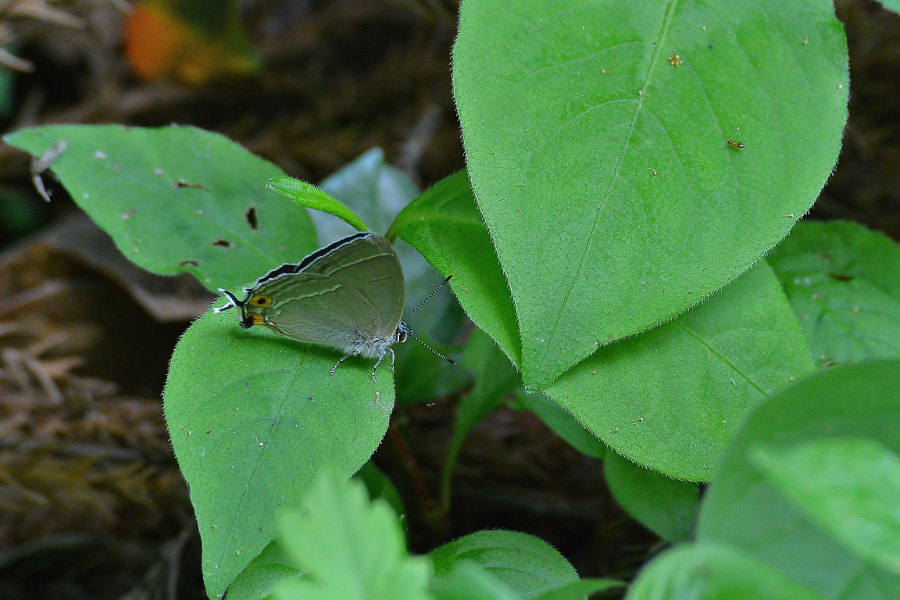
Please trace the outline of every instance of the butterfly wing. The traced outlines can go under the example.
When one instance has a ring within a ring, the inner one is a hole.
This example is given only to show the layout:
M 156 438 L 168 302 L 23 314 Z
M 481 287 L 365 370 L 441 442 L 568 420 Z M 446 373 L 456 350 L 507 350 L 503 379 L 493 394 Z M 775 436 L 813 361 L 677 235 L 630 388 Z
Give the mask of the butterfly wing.
M 391 244 L 382 236 L 372 233 L 360 233 L 345 238 L 315 252 L 296 265 L 285 265 L 262 277 L 252 291 L 252 295 L 263 295 L 272 299 L 272 304 L 265 309 L 267 321 L 285 335 L 301 341 L 322 344 L 348 351 L 361 340 L 393 337 L 401 318 L 404 302 L 404 282 L 399 260 Z

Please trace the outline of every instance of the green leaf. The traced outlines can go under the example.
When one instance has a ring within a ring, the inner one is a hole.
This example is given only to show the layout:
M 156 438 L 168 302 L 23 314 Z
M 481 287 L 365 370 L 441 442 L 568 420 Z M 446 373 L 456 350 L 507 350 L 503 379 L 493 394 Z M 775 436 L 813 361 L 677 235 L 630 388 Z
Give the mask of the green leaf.
M 461 171 L 440 181 L 413 201 L 399 214 L 387 235 L 397 235 L 412 245 L 441 273 L 454 275 L 450 284 L 461 306 L 476 325 L 490 335 L 517 366 L 521 364 L 521 347 L 515 313 L 504 276 L 496 257 L 491 240 L 479 213 L 465 172 Z
M 604 458 L 608 453 L 606 446 L 588 430 L 578 422 L 572 414 L 541 392 L 535 393 L 524 392 L 518 395 L 518 402 L 522 407 L 535 413 L 541 420 L 546 425 L 574 448 L 583 454 L 590 457 L 600 459 Z
M 749 454 L 750 462 L 760 470 L 785 498 L 838 540 L 859 555 L 874 561 L 895 574 L 900 574 L 900 458 L 876 440 L 861 438 L 826 438 L 777 449 L 758 447 Z
M 664 553 L 643 569 L 629 590 L 625 600 L 822 600 L 819 596 L 784 577 L 774 569 L 726 546 L 705 543 L 681 546 Z
M 441 482 L 441 496 L 442 506 L 446 509 L 450 506 L 451 483 L 452 472 L 464 441 L 471 429 L 503 403 L 505 395 L 513 393 L 521 384 L 518 375 L 506 356 L 499 351 L 493 341 L 481 330 L 475 328 L 464 351 L 462 364 L 474 370 L 475 382 L 471 391 L 459 400 L 453 436 L 443 467 Z
M 615 500 L 633 517 L 662 538 L 671 543 L 689 540 L 692 533 L 699 508 L 699 489 L 696 484 L 668 478 L 653 471 L 642 467 L 610 451 L 604 461 L 604 472 L 608 486 Z
M 385 162 L 383 152 L 377 148 L 368 151 L 323 181 L 319 188 L 343 201 L 377 230 L 385 232 L 396 215 L 417 196 L 418 190 L 405 174 Z M 394 346 L 397 363 L 396 385 L 398 401 L 407 402 L 427 400 L 451 393 L 466 384 L 467 379 L 464 372 L 436 356 L 423 346 L 413 340 L 406 344 Z M 463 324 L 463 313 L 449 290 L 443 290 L 434 296 L 407 324 L 421 334 L 423 338 L 446 354 L 450 353 L 449 343 L 454 340 Z M 406 287 L 406 312 L 412 310 L 442 282 L 443 278 L 416 250 L 402 240 L 394 244 L 403 268 Z M 322 214 L 312 214 L 322 239 L 338 239 L 353 232 L 345 223 Z
M 454 565 L 449 572 L 434 579 L 432 585 L 432 591 L 437 600 L 523 600 L 522 596 L 515 592 L 511 587 L 504 583 L 481 567 L 469 561 L 463 561 Z
M 669 323 L 604 348 L 563 376 L 545 392 L 615 451 L 633 461 L 673 478 L 694 481 L 707 481 L 714 462 L 750 408 L 795 377 L 813 369 L 806 346 L 792 312 L 770 268 L 763 262 L 702 304 Z
M 431 551 L 436 576 L 445 575 L 462 561 L 470 561 L 483 568 L 526 599 L 536 598 L 544 593 L 579 580 L 577 572 L 562 555 L 541 539 L 524 533 L 499 530 L 477 532 L 460 538 Z
M 869 230 L 859 224 L 843 221 L 828 222 L 802 221 L 768 257 L 798 318 L 815 360 L 821 365 L 850 362 L 871 358 L 900 358 L 900 245 L 881 233 Z
M 900 360 L 854 364 L 821 371 L 782 390 L 752 412 L 716 466 L 712 484 L 705 495 L 698 523 L 697 539 L 729 545 L 752 556 L 829 599 L 850 599 L 885 600 L 900 597 L 900 578 L 840 544 L 785 497 L 749 460 L 749 451 L 763 443 L 774 451 L 817 440 L 840 437 L 864 437 L 879 441 L 893 452 L 900 452 L 900 413 L 896 394 L 900 386 Z M 845 472 L 844 477 L 852 481 L 853 475 Z
M 207 289 L 230 288 L 251 283 L 269 270 L 285 263 L 297 262 L 319 245 L 308 212 L 265 189 L 265 182 L 282 173 L 279 168 L 255 156 L 223 136 L 191 127 L 148 129 L 118 126 L 53 125 L 22 130 L 4 137 L 7 142 L 38 157 L 63 139 L 68 145 L 51 167 L 76 203 L 111 236 L 124 255 L 143 268 L 162 275 L 192 272 Z
M 717 0 L 701 3 L 557 1 L 549 8 L 545 0 L 466 0 L 461 7 L 459 34 L 453 52 L 453 82 L 471 181 L 514 299 L 522 334 L 523 376 L 527 387 L 541 389 L 601 346 L 671 319 L 737 277 L 780 240 L 813 203 L 835 163 L 847 114 L 848 75 L 846 39 L 829 0 L 762 0 L 752 3 Z
M 305 513 L 285 512 L 279 520 L 282 539 L 290 554 L 307 575 L 303 580 L 290 582 L 279 589 L 275 596 L 280 600 L 428 600 L 433 597 L 427 592 L 431 568 L 426 557 L 410 557 L 406 552 L 404 537 L 393 512 L 384 501 L 369 502 L 361 483 L 344 481 L 333 472 L 327 471 L 319 477 L 302 504 Z
M 405 509 L 402 497 L 397 489 L 391 481 L 372 461 L 368 461 L 355 475 L 354 478 L 360 481 L 365 485 L 369 497 L 373 500 L 380 499 L 384 501 L 393 509 L 397 516 L 402 521 L 405 517 Z
M 248 565 L 236 578 L 228 588 L 228 600 L 267 600 L 271 598 L 276 587 L 283 582 L 300 577 L 300 572 L 293 563 L 281 544 L 276 540 L 268 544 L 259 555 L 254 558 Z
M 267 182 L 266 187 L 279 193 L 295 201 L 298 205 L 330 214 L 340 218 L 359 231 L 369 231 L 368 226 L 351 210 L 341 202 L 309 183 L 286 176 L 279 176 L 271 179 Z
M 268 331 L 243 330 L 234 314 L 208 312 L 191 325 L 179 342 L 173 354 L 164 397 L 165 416 L 178 463 L 189 486 L 203 545 L 203 574 L 209 595 L 217 599 L 240 571 L 273 539 L 275 532 L 274 512 L 277 508 L 297 504 L 316 474 L 327 465 L 348 477 L 367 461 L 384 436 L 394 401 L 390 368 L 380 368 L 376 385 L 370 380 L 372 361 L 355 358 L 344 361 L 331 378 L 327 374 L 341 355 L 321 347 L 305 346 Z
M 622 582 L 615 580 L 607 579 L 589 578 L 563 585 L 555 589 L 547 591 L 534 599 L 537 600 L 582 600 L 588 596 L 604 591 L 624 587 Z

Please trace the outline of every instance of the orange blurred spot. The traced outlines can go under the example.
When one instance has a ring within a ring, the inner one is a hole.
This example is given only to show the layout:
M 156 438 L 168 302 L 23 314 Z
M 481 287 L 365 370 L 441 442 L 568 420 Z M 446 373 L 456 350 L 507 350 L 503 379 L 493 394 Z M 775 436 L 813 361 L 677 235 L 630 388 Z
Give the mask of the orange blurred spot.
M 258 66 L 254 58 L 244 49 L 229 50 L 218 40 L 210 37 L 169 11 L 164 5 L 150 1 L 137 3 L 125 23 L 124 45 L 125 55 L 135 75 L 143 81 L 153 81 L 168 78 L 174 78 L 189 84 L 201 84 L 229 73 L 246 73 L 254 71 Z

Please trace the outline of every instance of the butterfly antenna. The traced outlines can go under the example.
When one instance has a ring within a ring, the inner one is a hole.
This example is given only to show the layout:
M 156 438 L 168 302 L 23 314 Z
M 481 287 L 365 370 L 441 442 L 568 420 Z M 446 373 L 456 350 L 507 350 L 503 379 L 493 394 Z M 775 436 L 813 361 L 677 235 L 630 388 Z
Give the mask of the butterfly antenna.
M 457 362 L 440 353 L 428 344 L 416 336 L 412 331 L 407 328 L 406 334 L 414 339 L 437 356 L 454 365 L 457 365 Z M 449 276 L 447 279 L 449 280 Z M 444 283 L 446 283 L 446 279 Z
M 238 300 L 233 294 L 226 290 L 219 288 L 219 292 L 225 295 L 229 298 L 229 303 L 221 307 L 214 309 L 214 313 L 219 313 L 229 309 L 233 307 L 241 307 L 245 304 Z
M 436 288 L 423 300 L 412 310 L 405 316 L 403 320 L 405 321 L 428 301 L 446 284 L 447 284 L 452 277 L 452 275 L 448 275 L 443 281 L 440 285 Z M 435 352 L 436 354 L 440 353 Z

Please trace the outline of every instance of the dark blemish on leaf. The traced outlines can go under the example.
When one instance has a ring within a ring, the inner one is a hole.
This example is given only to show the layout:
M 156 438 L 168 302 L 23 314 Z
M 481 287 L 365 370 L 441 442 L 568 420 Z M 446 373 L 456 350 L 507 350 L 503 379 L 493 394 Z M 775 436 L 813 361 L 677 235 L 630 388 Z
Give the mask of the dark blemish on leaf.
M 823 259 L 830 260 L 832 259 L 832 254 L 830 253 L 822 253 L 821 255 Z
M 829 276 L 836 281 L 847 282 L 851 281 L 855 277 L 850 274 L 837 273 L 833 272 L 829 272 Z
M 177 188 L 182 188 L 201 189 L 205 191 L 211 191 L 206 186 L 200 183 L 189 183 L 183 179 L 179 178 L 175 184 Z
M 251 205 L 246 214 L 246 219 L 251 229 L 256 230 L 258 229 L 258 223 L 257 214 L 255 206 Z
M 191 259 L 187 259 L 180 262 L 178 266 L 195 266 L 193 267 L 199 266 L 199 262 L 195 260 Z
M 233 247 L 233 243 L 223 238 L 219 238 L 213 242 L 214 247 L 215 246 L 219 246 L 227 248 L 229 248 Z
M 129 219 L 131 217 L 137 212 L 137 208 L 133 208 L 128 211 L 122 214 L 122 219 L 125 220 Z

